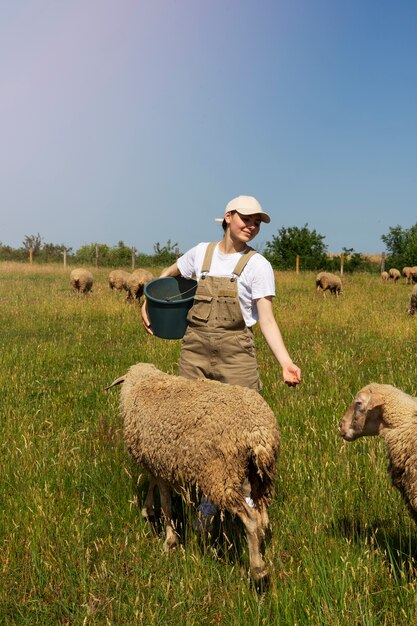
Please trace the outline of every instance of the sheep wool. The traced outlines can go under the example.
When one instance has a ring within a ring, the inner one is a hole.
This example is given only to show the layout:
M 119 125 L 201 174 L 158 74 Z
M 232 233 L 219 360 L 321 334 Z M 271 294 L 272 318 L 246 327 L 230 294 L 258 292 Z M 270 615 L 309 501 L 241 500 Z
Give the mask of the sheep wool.
M 153 274 L 149 271 L 142 269 L 135 269 L 129 277 L 127 281 L 127 300 L 131 301 L 138 300 L 143 296 L 144 286 L 154 278 Z
M 124 436 L 127 447 L 134 460 L 150 473 L 152 478 L 150 492 L 156 482 L 161 492 L 161 505 L 166 522 L 166 548 L 173 547 L 177 542 L 171 521 L 170 495 L 166 492 L 166 484 L 181 494 L 184 487 L 195 487 L 218 508 L 239 516 L 246 528 L 251 568 L 256 581 L 267 576 L 265 564 L 260 553 L 260 543 L 268 522 L 266 509 L 273 497 L 280 438 L 275 415 L 265 401 L 255 390 L 204 379 L 192 380 L 164 373 L 151 364 L 139 363 L 130 367 L 126 375 L 115 380 L 110 386 L 123 383 L 120 396 L 120 406 L 124 424 Z M 245 481 L 249 481 L 254 508 L 250 507 L 245 500 L 242 490 Z M 148 492 L 143 513 L 148 516 L 153 503 L 152 494 Z
M 417 398 L 411 396 L 391 385 L 372 383 L 359 391 L 340 423 L 339 430 L 340 435 L 347 441 L 353 441 L 359 437 L 378 435 L 382 436 L 385 442 L 388 459 L 388 470 L 390 474 L 392 483 L 400 492 L 413 519 L 417 524 Z
M 316 277 L 316 291 L 322 291 L 324 296 L 326 291 L 329 290 L 333 294 L 337 296 L 342 292 L 342 285 L 340 277 L 332 273 L 326 272 L 320 272 Z
M 395 283 L 401 278 L 401 274 L 399 270 L 396 268 L 391 268 L 388 273 L 391 280 Z
M 76 291 L 80 293 L 86 293 L 91 291 L 93 286 L 93 276 L 91 272 L 87 270 L 82 268 L 78 268 L 71 271 L 70 277 L 70 281 L 72 288 Z
M 130 273 L 124 270 L 117 269 L 119 270 L 114 270 L 110 272 L 109 277 L 109 285 L 110 289 L 114 290 L 119 291 L 127 290 L 127 283 L 130 277 Z

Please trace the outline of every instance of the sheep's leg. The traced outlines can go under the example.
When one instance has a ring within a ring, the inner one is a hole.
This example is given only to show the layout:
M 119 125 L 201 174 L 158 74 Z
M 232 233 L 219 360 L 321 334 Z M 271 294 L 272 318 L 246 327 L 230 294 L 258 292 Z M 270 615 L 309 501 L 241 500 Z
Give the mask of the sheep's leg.
M 151 477 L 151 478 L 146 498 L 143 506 L 141 510 L 142 516 L 147 519 L 154 515 L 154 492 L 157 482 L 155 478 Z
M 172 517 L 171 490 L 165 481 L 157 480 L 157 484 L 160 491 L 162 513 L 163 513 L 165 521 L 166 537 L 164 544 L 164 548 L 167 550 L 174 548 L 178 543 L 178 537 L 174 529 Z
M 238 515 L 245 527 L 248 544 L 250 565 L 255 581 L 258 582 L 266 578 L 268 574 L 266 566 L 261 553 L 261 538 L 263 535 L 263 530 L 261 527 L 261 520 L 262 514 L 255 508 L 250 507 L 246 502 L 242 503 L 242 507 L 236 510 L 236 514 Z

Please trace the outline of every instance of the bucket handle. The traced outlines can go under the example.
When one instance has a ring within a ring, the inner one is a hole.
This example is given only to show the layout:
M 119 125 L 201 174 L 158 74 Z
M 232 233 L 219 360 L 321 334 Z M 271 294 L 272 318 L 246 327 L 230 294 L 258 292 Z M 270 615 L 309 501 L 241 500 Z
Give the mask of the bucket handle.
M 195 284 L 194 286 L 184 292 L 170 296 L 165 298 L 165 302 L 166 300 L 168 302 L 180 297 L 186 295 L 194 290 L 195 290 Z

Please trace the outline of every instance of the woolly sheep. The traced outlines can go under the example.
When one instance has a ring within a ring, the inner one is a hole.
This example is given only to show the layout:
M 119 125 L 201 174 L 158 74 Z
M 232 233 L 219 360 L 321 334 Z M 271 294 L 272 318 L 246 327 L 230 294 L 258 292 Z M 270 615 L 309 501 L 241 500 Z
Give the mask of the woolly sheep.
M 381 278 L 383 282 L 384 282 L 388 281 L 389 277 L 389 276 L 388 272 L 384 271 L 381 274 Z
M 393 282 L 397 282 L 400 279 L 401 275 L 400 271 L 396 268 L 391 268 L 388 273 L 390 278 Z
M 325 291 L 328 290 L 337 296 L 342 292 L 342 284 L 340 278 L 334 274 L 327 272 L 320 272 L 316 277 L 316 287 L 317 291 L 322 290 L 325 297 Z
M 250 565 L 255 581 L 265 580 L 268 574 L 261 552 L 261 542 L 268 524 L 267 508 L 273 497 L 280 437 L 275 415 L 265 401 L 255 390 L 204 379 L 192 380 L 164 373 L 151 364 L 139 363 L 129 368 L 128 373 L 114 381 L 108 388 L 123 383 L 120 396 L 120 408 L 124 423 L 124 436 L 127 447 L 134 460 L 151 474 L 151 482 L 142 512 L 145 517 L 152 515 L 154 485 L 159 487 L 161 498 L 161 507 L 165 520 L 166 529 L 165 550 L 174 547 L 178 542 L 171 515 L 171 488 L 183 495 L 186 488 L 195 488 L 221 510 L 237 515 L 244 524 L 248 541 Z M 241 489 L 245 486 L 249 487 L 254 506 L 249 506 Z
M 417 283 L 417 266 L 413 266 L 412 268 L 411 266 L 411 280 L 413 284 Z
M 412 280 L 412 268 L 407 266 L 403 268 L 402 273 L 403 278 L 405 278 L 407 284 L 410 284 Z
M 144 286 L 154 278 L 153 274 L 146 270 L 142 269 L 138 269 L 133 271 L 129 278 L 127 282 L 127 300 L 132 301 L 140 299 L 143 294 Z
M 124 270 L 117 269 L 119 270 L 114 270 L 110 272 L 109 277 L 109 285 L 110 289 L 118 291 L 127 290 L 127 283 L 130 277 L 130 273 Z
M 70 278 L 70 282 L 73 289 L 80 293 L 86 293 L 92 291 L 93 281 L 93 276 L 90 271 L 82 268 L 78 268 L 71 271 Z
M 410 298 L 409 305 L 407 311 L 410 315 L 414 315 L 417 311 L 417 285 L 416 283 L 413 287 Z
M 417 399 L 390 385 L 384 384 L 371 383 L 359 391 L 340 423 L 340 435 L 349 442 L 363 436 L 380 435 L 384 438 L 389 462 L 388 468 L 393 486 L 399 489 L 415 522 L 417 523 Z

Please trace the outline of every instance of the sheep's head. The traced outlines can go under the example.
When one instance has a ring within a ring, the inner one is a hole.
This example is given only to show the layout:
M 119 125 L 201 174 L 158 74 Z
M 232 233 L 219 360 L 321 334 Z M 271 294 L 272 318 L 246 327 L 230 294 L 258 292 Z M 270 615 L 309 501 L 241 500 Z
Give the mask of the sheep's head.
M 339 434 L 347 441 L 353 441 L 358 438 L 364 436 L 374 436 L 380 434 L 383 427 L 383 409 L 385 398 L 375 385 L 370 384 L 359 391 L 340 422 L 339 427 Z

